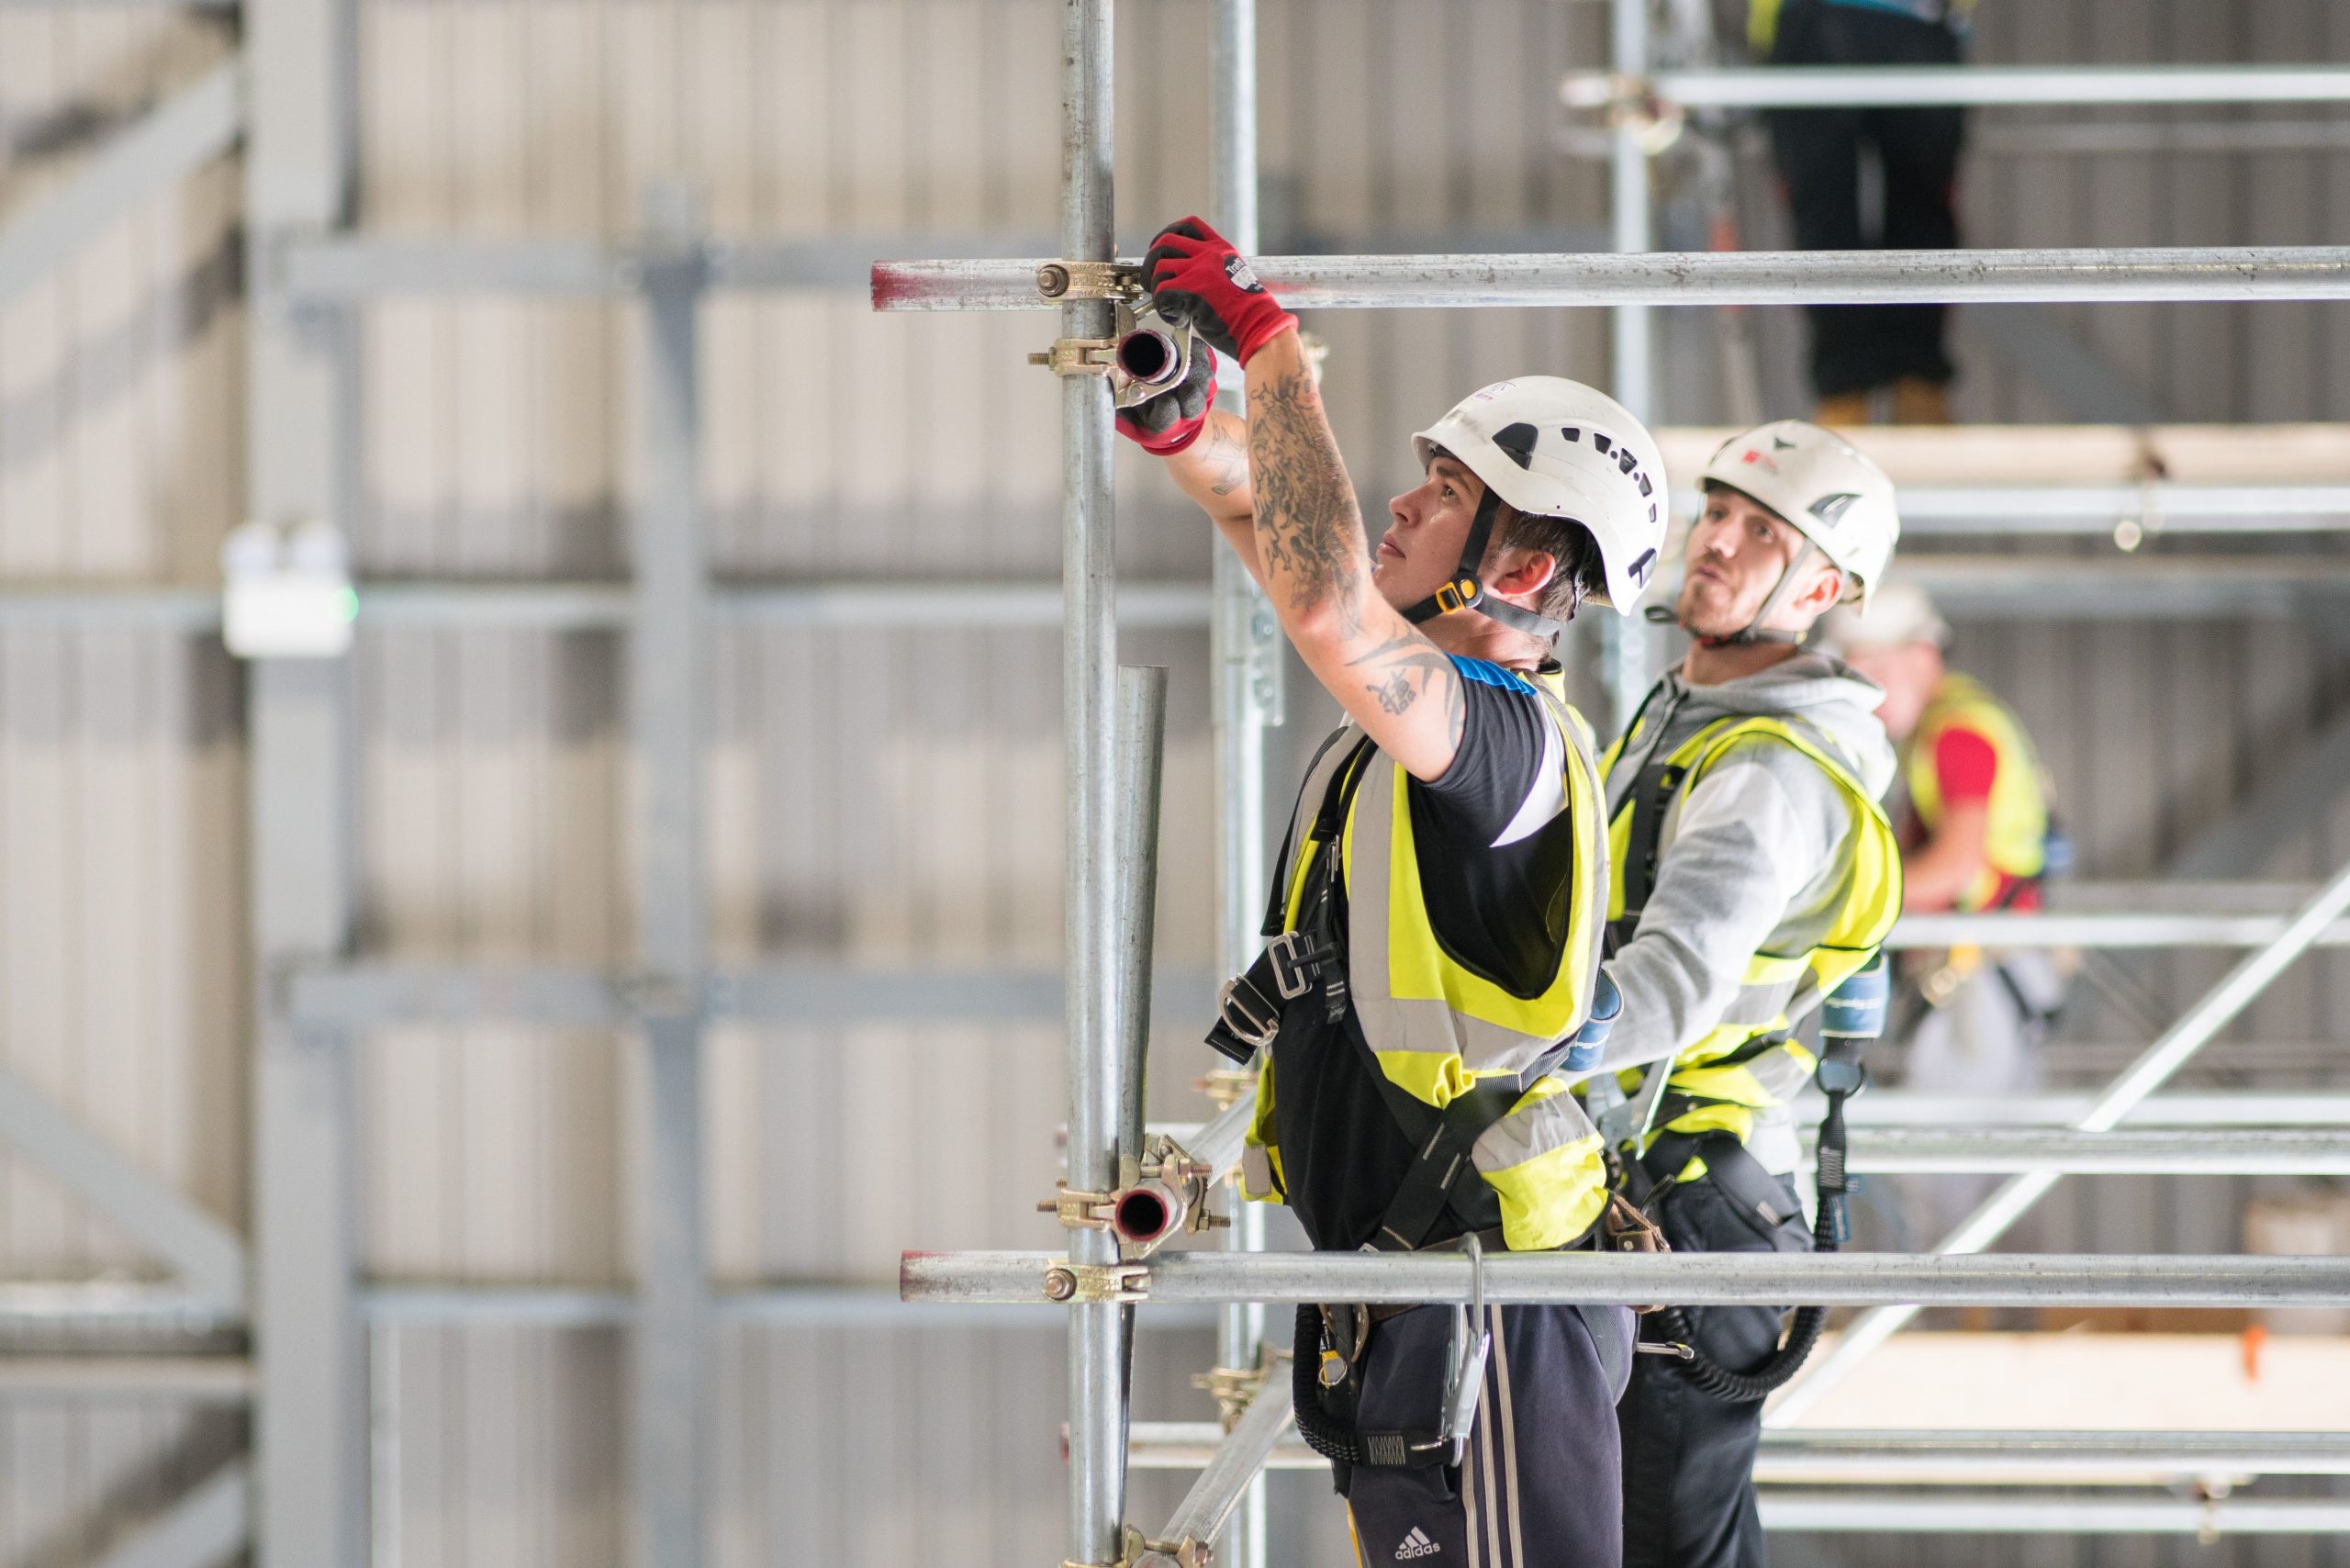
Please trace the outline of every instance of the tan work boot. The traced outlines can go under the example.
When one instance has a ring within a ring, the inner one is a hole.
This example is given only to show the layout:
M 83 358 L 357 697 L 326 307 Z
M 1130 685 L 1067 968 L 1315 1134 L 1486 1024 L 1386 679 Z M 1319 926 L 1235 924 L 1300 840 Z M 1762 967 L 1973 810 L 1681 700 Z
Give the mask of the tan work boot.
M 1814 422 L 1828 427 L 1865 425 L 1872 422 L 1871 394 L 1865 390 L 1823 396 L 1818 399 L 1815 409 Z
M 1936 425 L 1953 422 L 1947 385 L 1909 375 L 1897 379 L 1892 387 L 1892 422 L 1897 425 Z

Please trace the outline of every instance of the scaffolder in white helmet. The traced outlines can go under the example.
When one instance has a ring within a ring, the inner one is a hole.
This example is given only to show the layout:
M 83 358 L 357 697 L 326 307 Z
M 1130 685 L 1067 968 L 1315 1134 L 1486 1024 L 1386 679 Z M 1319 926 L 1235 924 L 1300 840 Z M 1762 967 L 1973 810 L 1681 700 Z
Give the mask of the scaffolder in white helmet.
M 1248 420 L 1212 410 L 1214 355 L 1196 353 L 1181 384 L 1124 408 L 1120 428 L 1160 456 L 1265 589 L 1288 639 L 1348 715 L 1307 768 L 1267 905 L 1264 954 L 1226 989 L 1211 1044 L 1258 1069 L 1259 1105 L 1244 1163 L 1250 1195 L 1287 1202 L 1317 1249 L 1532 1250 L 1589 1245 L 1610 1196 L 1598 1136 L 1561 1076 L 1615 1009 L 1598 969 L 1608 879 L 1600 777 L 1587 725 L 1565 701 L 1552 643 L 1565 621 L 1593 603 L 1628 610 L 1659 564 L 1667 489 L 1656 444 L 1627 410 L 1581 384 L 1539 375 L 1483 387 L 1415 438 L 1422 476 L 1395 498 L 1373 544 L 1291 319 L 1207 226 L 1190 219 L 1162 233 L 1145 263 L 1156 307 L 1245 367 Z M 1614 1406 L 1632 1355 L 1630 1316 L 1621 1307 L 1368 1307 L 1338 1304 L 1300 1312 L 1294 1396 L 1302 1431 L 1332 1462 L 1366 1562 L 1617 1568 L 1621 1548 Z
M 1583 1085 L 1631 1197 L 1680 1251 L 1831 1249 L 1843 1237 L 1842 1105 L 1860 1084 L 1856 1042 L 1880 1025 L 1884 990 L 1878 949 L 1899 909 L 1900 856 L 1878 801 L 1894 765 L 1871 685 L 1834 659 L 1802 648 L 1813 622 L 1841 600 L 1863 599 L 1882 577 L 1899 533 L 1893 486 L 1872 462 L 1835 433 L 1801 421 L 1776 421 L 1732 439 L 1708 463 L 1674 608 L 1651 613 L 1677 622 L 1693 642 L 1684 662 L 1657 683 L 1605 759 L 1613 870 L 1606 969 L 1625 1003 L 1598 1076 Z M 1785 1327 L 1778 1308 L 1666 1308 L 1643 1318 L 1645 1340 L 1666 1354 L 1640 1356 L 1618 1415 L 1623 1441 L 1626 1562 L 1631 1568 L 1754 1568 L 1766 1559 L 1751 1483 L 1762 1397 L 1798 1366 L 1821 1321 L 1808 1307 Z M 1816 1075 L 1831 1105 L 1820 1139 L 1818 1216 L 1807 1225 L 1791 1175 L 1799 1155 L 1789 1102 Z M 1824 1050 L 1797 1038 L 1797 1026 L 1821 1010 Z

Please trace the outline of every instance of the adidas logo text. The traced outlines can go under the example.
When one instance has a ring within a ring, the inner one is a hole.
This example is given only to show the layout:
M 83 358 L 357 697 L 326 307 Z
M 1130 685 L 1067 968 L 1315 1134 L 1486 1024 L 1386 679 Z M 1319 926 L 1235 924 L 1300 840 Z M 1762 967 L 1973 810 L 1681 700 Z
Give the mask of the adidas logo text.
M 1441 1548 L 1416 1526 L 1396 1551 L 1394 1555 L 1397 1561 L 1408 1561 L 1435 1555 L 1440 1553 Z

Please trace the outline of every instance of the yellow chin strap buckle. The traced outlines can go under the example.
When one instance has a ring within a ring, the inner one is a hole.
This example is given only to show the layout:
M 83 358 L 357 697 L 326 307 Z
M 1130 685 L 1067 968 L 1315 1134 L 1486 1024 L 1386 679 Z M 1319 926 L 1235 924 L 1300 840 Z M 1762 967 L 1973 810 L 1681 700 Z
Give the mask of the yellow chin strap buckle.
M 1449 581 L 1438 587 L 1432 595 L 1440 613 L 1448 613 L 1474 606 L 1482 598 L 1482 586 L 1476 577 L 1463 577 L 1455 581 Z

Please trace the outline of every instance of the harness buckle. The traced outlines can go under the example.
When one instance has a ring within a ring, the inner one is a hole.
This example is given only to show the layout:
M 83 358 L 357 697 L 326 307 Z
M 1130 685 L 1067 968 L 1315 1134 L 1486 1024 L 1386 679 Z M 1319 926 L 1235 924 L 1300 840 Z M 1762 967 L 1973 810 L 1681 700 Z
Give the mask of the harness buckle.
M 1267 948 L 1277 991 L 1283 1002 L 1293 1001 L 1306 995 L 1318 977 L 1322 954 L 1317 946 L 1309 944 L 1308 934 L 1302 929 L 1286 932 L 1272 939 Z
M 1244 986 L 1260 1005 L 1268 1002 L 1244 974 L 1225 982 L 1218 994 L 1218 1014 L 1226 1030 L 1254 1051 L 1268 1047 L 1279 1033 L 1281 1018 L 1280 1010 L 1268 1004 L 1262 1015 L 1253 1011 L 1238 993 Z
M 1483 597 L 1482 585 L 1475 577 L 1463 577 L 1438 586 L 1432 596 L 1440 611 L 1448 613 L 1474 606 Z

